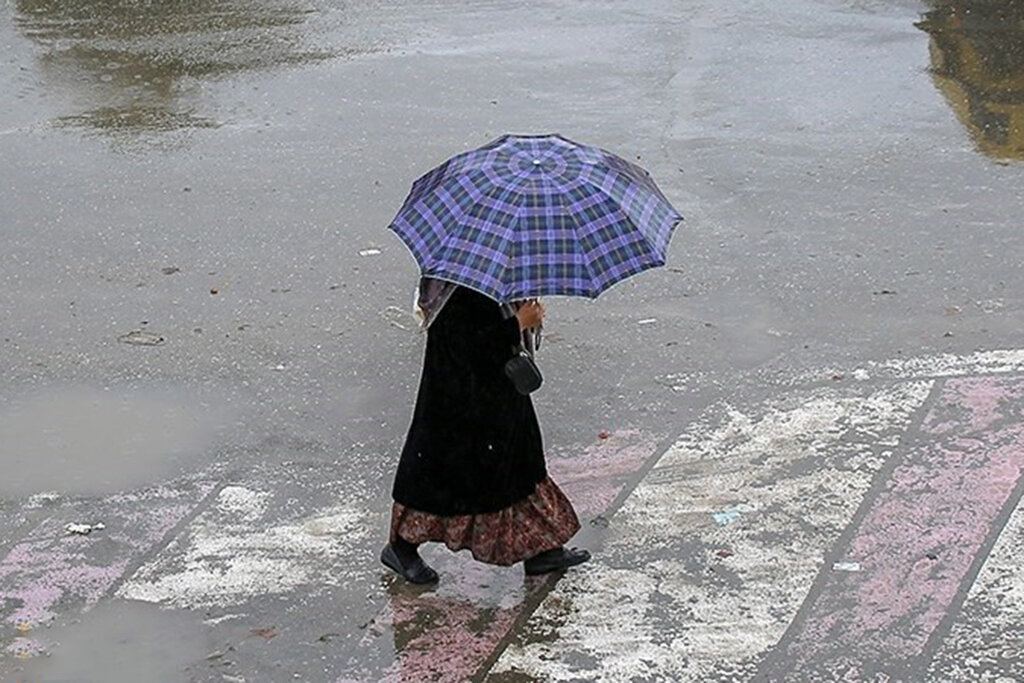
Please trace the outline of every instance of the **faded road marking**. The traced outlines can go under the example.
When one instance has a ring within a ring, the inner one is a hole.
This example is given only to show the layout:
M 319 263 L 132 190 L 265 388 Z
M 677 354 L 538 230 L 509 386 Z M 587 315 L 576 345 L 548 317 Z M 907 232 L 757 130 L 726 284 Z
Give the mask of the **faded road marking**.
M 187 608 L 236 605 L 262 595 L 286 593 L 302 585 L 340 586 L 355 570 L 347 566 L 356 546 L 369 532 L 365 520 L 366 511 L 350 506 L 336 506 L 296 518 L 294 511 L 284 509 L 286 501 L 275 500 L 272 493 L 239 486 L 228 486 L 219 492 L 216 504 L 197 518 L 177 538 L 126 582 L 117 593 L 120 597 L 174 605 Z
M 927 680 L 933 683 L 947 683 L 951 681 L 1024 681 L 1024 558 L 1024 506 L 1018 505 L 975 581 L 961 610 L 933 659 Z
M 0 605 L 4 621 L 22 630 L 30 630 L 53 619 L 60 613 L 93 605 L 109 591 L 136 559 L 158 545 L 167 533 L 191 512 L 212 488 L 212 484 L 193 484 L 180 488 L 157 487 L 136 493 L 114 495 L 97 502 L 77 502 L 63 507 L 33 531 L 32 537 L 15 545 L 0 563 Z M 103 521 L 105 529 L 86 536 L 68 536 L 64 525 L 82 520 Z
M 365 646 L 374 646 L 379 638 L 389 634 L 394 642 L 395 660 L 384 672 L 350 671 L 341 680 L 367 679 L 393 682 L 426 680 L 461 682 L 473 676 L 494 652 L 530 600 L 548 584 L 543 578 L 525 578 L 521 566 L 503 568 L 484 566 L 469 559 L 466 552 L 456 557 L 445 550 L 432 548 L 424 551 L 443 579 L 436 589 L 423 593 L 408 590 L 399 584 L 392 583 L 388 606 L 374 621 L 364 642 Z M 554 453 L 549 457 L 548 468 L 552 477 L 572 500 L 583 523 L 605 512 L 627 484 L 654 455 L 660 439 L 634 430 L 621 430 L 579 452 Z
M 1024 378 L 981 377 L 947 380 L 936 405 L 929 411 L 921 428 L 924 439 L 898 460 L 879 495 L 868 502 L 867 513 L 853 531 L 852 540 L 839 550 L 843 561 L 860 563 L 860 572 L 837 573 L 826 567 L 817 581 L 821 589 L 796 622 L 765 673 L 766 680 L 776 680 L 784 674 L 804 680 L 868 680 L 904 677 L 918 662 L 935 629 L 973 578 L 970 572 L 1001 514 L 1010 514 L 1020 496 L 1015 491 L 1024 461 Z
M 968 355 L 940 354 L 910 358 L 893 359 L 879 362 L 872 362 L 855 369 L 834 367 L 816 369 L 787 380 L 787 384 L 794 386 L 819 381 L 833 375 L 848 375 L 854 379 L 894 380 L 907 379 L 934 379 L 938 378 L 995 374 L 1024 374 L 1024 349 L 1002 349 L 977 352 Z
M 565 575 L 491 670 L 491 680 L 518 680 L 517 674 L 544 680 L 629 680 L 635 677 L 681 681 L 746 680 L 756 672 L 761 656 L 781 637 L 806 595 L 832 542 L 848 524 L 877 471 L 884 465 L 933 384 L 923 380 L 877 390 L 855 386 L 800 392 L 745 413 L 720 405 L 686 432 L 630 496 L 612 521 L 610 540 L 591 563 Z M 718 524 L 712 514 L 728 509 L 739 514 L 726 524 Z

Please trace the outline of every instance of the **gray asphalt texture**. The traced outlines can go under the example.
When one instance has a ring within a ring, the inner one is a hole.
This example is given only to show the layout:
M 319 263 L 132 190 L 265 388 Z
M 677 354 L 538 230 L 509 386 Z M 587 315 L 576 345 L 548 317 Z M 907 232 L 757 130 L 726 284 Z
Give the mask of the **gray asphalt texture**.
M 418 275 L 412 257 L 386 227 L 415 178 L 444 159 L 506 133 L 556 133 L 616 152 L 646 167 L 686 220 L 676 232 L 665 268 L 642 274 L 593 301 L 550 299 L 541 359 L 546 387 L 534 399 L 549 447 L 565 450 L 592 443 L 603 428 L 677 433 L 711 401 L 731 394 L 750 401 L 771 394 L 774 378 L 795 370 L 937 353 L 1020 347 L 1024 262 L 1024 134 L 1017 124 L 994 146 L 971 115 L 987 105 L 956 103 L 956 76 L 938 75 L 944 52 L 919 22 L 935 5 L 899 0 L 757 0 L 753 2 L 493 2 L 270 0 L 150 4 L 132 0 L 8 0 L 0 15 L 0 554 L 46 515 L 24 502 L 44 490 L 87 499 L 160 483 L 212 465 L 229 480 L 267 482 L 315 501 L 325 480 L 368 511 L 377 525 L 355 562 L 371 567 L 386 536 L 391 478 L 413 406 L 423 342 L 404 316 Z M 161 655 L 95 674 L 105 680 L 134 680 L 146 666 L 217 681 L 204 658 L 219 641 L 196 615 L 107 600 L 84 617 L 112 639 L 125 624 L 172 634 Z M 385 601 L 379 584 L 346 587 L 331 602 L 262 607 L 280 631 L 302 622 L 366 621 Z M 323 668 L 310 663 L 322 654 L 238 655 L 250 680 L 321 679 L 334 661 L 390 655 L 360 652 L 356 641 L 342 640 Z M 69 621 L 69 645 L 103 651 Z M 1022 40 L 1001 75 L 1023 77 Z M 7 658 L 0 672 L 33 665 Z

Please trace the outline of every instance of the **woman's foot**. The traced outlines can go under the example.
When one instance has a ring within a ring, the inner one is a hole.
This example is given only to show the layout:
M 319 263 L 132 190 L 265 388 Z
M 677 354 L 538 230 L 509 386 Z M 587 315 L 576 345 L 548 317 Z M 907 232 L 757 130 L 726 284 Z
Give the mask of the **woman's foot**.
M 540 553 L 532 558 L 525 560 L 524 565 L 526 575 L 538 575 L 568 568 L 587 561 L 592 557 L 588 550 L 560 547 Z
M 383 564 L 397 573 L 408 582 L 416 584 L 428 584 L 437 582 L 439 578 L 437 573 L 423 561 L 414 545 L 401 540 L 399 542 L 388 544 L 382 551 L 380 560 Z

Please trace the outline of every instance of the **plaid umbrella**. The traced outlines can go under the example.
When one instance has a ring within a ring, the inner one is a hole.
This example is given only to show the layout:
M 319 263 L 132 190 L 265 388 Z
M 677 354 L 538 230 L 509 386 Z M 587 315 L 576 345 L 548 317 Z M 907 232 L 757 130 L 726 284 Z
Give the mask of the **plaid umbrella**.
M 668 241 L 681 216 L 669 203 L 645 170 L 607 151 L 582 145 L 557 135 L 533 136 L 506 135 L 480 148 L 455 156 L 418 179 L 390 226 L 412 252 L 424 276 L 454 282 L 479 291 L 502 303 L 547 295 L 597 296 L 615 283 L 648 268 L 664 265 Z

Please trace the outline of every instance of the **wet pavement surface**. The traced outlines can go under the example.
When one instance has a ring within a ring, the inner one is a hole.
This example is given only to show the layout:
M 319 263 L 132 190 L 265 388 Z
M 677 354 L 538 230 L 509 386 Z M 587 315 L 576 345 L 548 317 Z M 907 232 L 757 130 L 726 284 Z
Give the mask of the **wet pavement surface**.
M 0 472 L 0 680 L 337 681 L 360 680 L 740 680 L 1007 681 L 1023 678 L 1021 543 L 1021 342 L 1024 181 L 1024 3 L 795 0 L 768 3 L 581 2 L 214 1 L 162 4 L 115 0 L 74 3 L 10 0 L 0 7 Z M 638 161 L 684 215 L 665 268 L 645 273 L 592 301 L 548 300 L 543 388 L 535 397 L 552 469 L 587 523 L 576 542 L 594 550 L 595 561 L 562 577 L 534 578 L 429 548 L 441 585 L 425 590 L 400 584 L 376 562 L 386 536 L 391 478 L 412 409 L 423 345 L 407 313 L 417 273 L 409 253 L 385 228 L 416 177 L 447 157 L 507 132 L 562 134 Z

